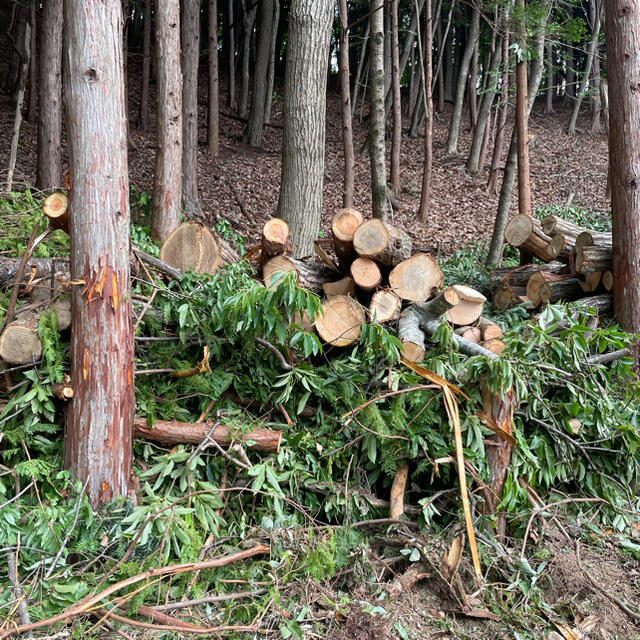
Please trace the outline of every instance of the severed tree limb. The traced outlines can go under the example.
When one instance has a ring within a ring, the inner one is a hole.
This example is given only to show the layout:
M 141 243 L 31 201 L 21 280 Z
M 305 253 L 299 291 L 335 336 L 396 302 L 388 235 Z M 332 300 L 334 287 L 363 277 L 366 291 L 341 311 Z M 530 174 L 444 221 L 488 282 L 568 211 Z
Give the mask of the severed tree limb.
M 16 557 L 12 551 L 7 555 L 8 575 L 9 581 L 13 588 L 14 600 L 17 601 L 17 612 L 22 626 L 28 625 L 32 624 L 29 615 L 26 604 L 26 599 L 22 591 L 19 581 Z M 26 636 L 31 638 L 31 635 Z
M 390 493 L 390 519 L 399 519 L 404 513 L 404 496 L 408 475 L 409 467 L 408 462 L 405 461 L 398 467 L 396 471 Z
M 625 348 L 618 350 L 595 355 L 590 357 L 586 361 L 588 365 L 592 366 L 610 363 L 626 357 L 632 357 L 632 351 L 628 348 Z

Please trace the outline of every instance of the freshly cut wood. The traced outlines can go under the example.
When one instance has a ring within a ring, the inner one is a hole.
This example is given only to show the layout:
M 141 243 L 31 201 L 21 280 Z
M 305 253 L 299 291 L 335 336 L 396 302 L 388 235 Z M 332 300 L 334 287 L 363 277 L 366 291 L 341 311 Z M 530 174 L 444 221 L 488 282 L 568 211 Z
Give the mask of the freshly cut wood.
M 49 219 L 49 224 L 52 229 L 60 229 L 68 233 L 69 224 L 68 201 L 66 194 L 60 192 L 56 192 L 49 195 L 45 200 L 43 207 L 43 212 Z
M 459 336 L 473 343 L 478 344 L 482 341 L 482 333 L 480 328 L 476 326 L 463 326 L 455 329 L 455 333 Z
M 585 274 L 595 271 L 612 271 L 613 252 L 610 247 L 599 245 L 587 245 L 576 250 L 576 259 L 575 263 L 576 271 Z
M 358 257 L 351 265 L 350 271 L 353 279 L 357 286 L 366 291 L 370 291 L 376 288 L 380 283 L 382 278 L 380 270 L 376 262 L 368 258 Z
M 390 518 L 395 519 L 399 519 L 404 513 L 404 497 L 408 476 L 409 466 L 408 462 L 403 462 L 398 467 L 395 474 L 390 493 Z
M 503 311 L 506 310 L 519 303 L 518 298 L 526 295 L 526 286 L 507 286 L 499 285 L 494 289 L 492 300 L 492 305 L 495 309 Z
M 499 337 L 503 334 L 501 327 L 495 323 L 488 319 L 484 317 L 479 317 L 477 325 L 480 328 L 482 336 L 482 340 L 485 341 L 495 338 Z
M 576 252 L 587 246 L 598 246 L 604 248 L 612 249 L 613 246 L 612 241 L 612 236 L 611 232 L 584 231 L 578 235 L 575 242 Z
M 53 271 L 54 277 L 64 276 L 70 272 L 69 259 L 64 260 L 48 258 L 29 258 L 25 265 L 24 272 L 21 284 L 27 284 L 35 278 L 51 277 Z M 14 285 L 21 259 L 19 258 L 8 258 L 0 256 L 0 289 Z
M 375 218 L 362 223 L 356 230 L 353 237 L 353 245 L 356 252 L 359 256 L 372 259 L 385 267 L 394 267 L 411 256 L 411 240 L 407 234 L 394 226 L 384 223 L 379 219 Z
M 513 287 L 526 287 L 528 281 L 531 276 L 538 271 L 544 271 L 554 273 L 559 273 L 567 271 L 567 265 L 559 261 L 555 261 L 544 264 L 528 264 L 510 268 L 494 268 L 490 273 L 490 288 L 493 292 L 498 286 Z
M 32 313 L 27 313 L 7 325 L 0 336 L 0 358 L 8 363 L 17 365 L 22 364 L 28 364 L 40 358 L 42 351 L 42 344 L 37 334 L 38 314 Z
M 565 235 L 557 233 L 551 234 L 549 242 L 546 249 L 547 254 L 553 259 L 568 256 L 569 251 L 575 251 L 575 245 L 567 239 Z
M 607 292 L 612 291 L 614 282 L 613 278 L 613 274 L 611 270 L 607 270 L 602 273 L 602 277 L 601 281 L 603 287 Z
M 595 271 L 584 275 L 584 279 L 579 283 L 581 288 L 584 293 L 591 293 L 596 291 L 602 279 L 603 272 Z
M 227 447 L 234 442 L 248 443 L 247 448 L 267 452 L 279 452 L 282 435 L 281 431 L 262 429 L 257 429 L 235 434 L 229 426 L 221 425 L 212 430 L 215 422 L 190 423 L 158 420 L 154 422 L 153 427 L 149 427 L 145 418 L 136 418 L 134 425 L 134 437 L 156 441 L 165 444 L 175 444 L 186 443 L 199 444 L 212 432 L 209 437 L 221 446 Z
M 160 260 L 184 272 L 191 270 L 201 273 L 214 274 L 219 267 L 221 259 L 220 247 L 215 237 L 207 227 L 197 222 L 185 222 L 172 231 L 164 242 L 160 251 Z
M 353 277 L 347 276 L 335 282 L 329 282 L 322 285 L 322 289 L 327 299 L 340 295 L 349 295 L 353 297 L 355 296 L 355 283 Z
M 539 221 L 525 214 L 518 214 L 509 221 L 505 228 L 504 235 L 505 241 L 515 247 L 519 248 L 536 257 L 546 262 L 552 259 L 546 250 L 550 240 L 549 236 L 543 232 Z
M 349 296 L 336 296 L 322 303 L 323 315 L 315 321 L 316 330 L 324 342 L 339 347 L 348 346 L 358 341 L 361 333 L 361 325 L 365 323 L 365 317 L 362 308 L 358 302 Z
M 567 302 L 575 300 L 582 296 L 584 292 L 582 290 L 580 281 L 576 278 L 571 277 L 567 277 L 560 280 L 544 282 L 538 292 L 542 304 L 553 303 L 561 301 Z
M 335 279 L 335 272 L 322 264 L 309 260 L 298 260 L 284 255 L 280 255 L 273 258 L 263 265 L 263 282 L 265 286 L 275 288 L 281 280 L 282 274 L 289 272 L 294 272 L 296 280 L 299 286 L 303 287 L 318 295 L 322 295 L 323 291 L 323 285 Z
M 492 339 L 484 341 L 480 344 L 487 350 L 496 355 L 500 355 L 506 346 L 504 342 L 499 338 L 492 338 Z
M 443 275 L 437 262 L 428 253 L 418 253 L 397 265 L 389 274 L 389 283 L 393 291 L 402 299 L 418 302 L 423 302 L 430 298 L 443 284 Z
M 459 303 L 447 312 L 446 317 L 449 322 L 456 325 L 469 325 L 473 323 L 482 315 L 483 307 L 486 297 L 477 291 L 469 287 L 462 285 L 452 285 L 459 299 Z
M 581 233 L 590 231 L 584 227 L 575 224 L 555 215 L 547 215 L 541 221 L 541 227 L 544 233 L 551 235 L 555 233 L 562 234 L 571 244 L 575 244 L 575 240 Z
M 65 375 L 62 381 L 58 383 L 52 384 L 51 389 L 52 393 L 58 398 L 62 400 L 67 401 L 73 398 L 74 394 L 69 375 Z
M 385 289 L 377 292 L 373 294 L 369 308 L 371 318 L 381 323 L 388 322 L 396 318 L 400 312 L 402 303 L 399 297 L 391 290 Z
M 280 255 L 271 259 L 263 265 L 263 283 L 268 288 L 276 288 L 280 282 L 284 274 L 292 271 L 295 275 L 295 279 L 298 280 L 299 274 L 298 270 L 294 264 L 292 259 L 286 256 Z
M 261 246 L 262 248 L 262 263 L 266 262 L 273 257 L 287 252 L 289 239 L 289 227 L 286 221 L 279 218 L 271 218 L 264 223 L 262 230 Z
M 598 315 L 613 312 L 613 298 L 612 294 L 608 293 L 578 299 L 573 303 L 585 307 L 593 307 Z
M 331 227 L 334 243 L 335 252 L 341 265 L 346 268 L 356 256 L 353 241 L 355 231 L 364 221 L 363 215 L 355 209 L 351 208 L 344 208 L 337 211 L 332 218 Z
M 547 283 L 552 282 L 559 281 L 567 277 L 566 275 L 551 273 L 539 270 L 532 275 L 529 280 L 526 287 L 526 296 L 535 306 L 539 306 L 542 301 L 540 295 L 540 288 Z

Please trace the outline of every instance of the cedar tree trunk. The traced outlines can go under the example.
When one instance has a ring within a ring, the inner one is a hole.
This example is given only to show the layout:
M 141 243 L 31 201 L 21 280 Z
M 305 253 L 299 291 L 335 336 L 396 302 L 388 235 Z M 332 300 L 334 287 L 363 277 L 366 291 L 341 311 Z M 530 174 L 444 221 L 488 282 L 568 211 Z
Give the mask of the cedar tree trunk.
M 144 5 L 143 24 L 143 57 L 142 68 L 141 91 L 139 120 L 142 131 L 148 131 L 149 121 L 148 115 L 149 105 L 150 71 L 151 65 L 151 40 L 152 0 L 146 0 Z
M 517 148 L 518 192 L 518 208 L 520 214 L 531 216 L 530 168 L 528 142 L 528 120 L 529 114 L 527 88 L 527 64 L 524 52 L 527 50 L 526 33 L 524 22 L 519 27 L 519 46 L 522 53 L 516 64 L 516 114 Z M 518 5 L 521 11 L 521 20 L 524 21 L 525 0 L 518 0 Z M 535 93 L 532 97 L 532 103 L 535 98 Z
M 350 91 L 349 41 L 347 0 L 339 0 L 340 40 L 340 76 L 342 109 L 343 141 L 345 161 L 344 172 L 343 207 L 353 207 L 355 162 L 353 138 Z
M 215 158 L 219 152 L 219 89 L 218 66 L 218 39 L 217 0 L 209 0 L 208 17 L 209 78 L 208 89 L 208 104 L 207 137 L 208 153 L 211 158 Z

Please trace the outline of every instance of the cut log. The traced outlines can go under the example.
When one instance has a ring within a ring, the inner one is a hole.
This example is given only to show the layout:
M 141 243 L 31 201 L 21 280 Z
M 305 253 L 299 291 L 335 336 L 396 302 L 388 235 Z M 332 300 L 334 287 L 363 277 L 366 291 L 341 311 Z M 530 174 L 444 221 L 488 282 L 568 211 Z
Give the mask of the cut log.
M 370 314 L 372 319 L 380 323 L 388 322 L 395 319 L 400 312 L 402 303 L 399 297 L 391 290 L 385 289 L 377 292 L 373 294 L 369 308 Z
M 276 288 L 281 279 L 283 273 L 294 272 L 298 285 L 307 289 L 317 295 L 322 295 L 323 291 L 323 285 L 332 281 L 335 277 L 335 272 L 325 266 L 310 260 L 309 261 L 299 260 L 287 256 L 281 255 L 273 258 L 263 265 L 263 282 L 266 287 Z
M 160 442 L 164 444 L 199 444 L 206 438 L 215 422 L 190 423 L 156 420 L 152 427 L 149 427 L 145 418 L 136 418 L 134 425 L 134 437 Z M 254 450 L 279 453 L 282 435 L 281 431 L 262 429 L 250 430 L 234 436 L 231 427 L 220 425 L 211 432 L 211 439 L 226 448 L 234 442 L 248 443 L 247 447 Z
M 525 214 L 518 214 L 511 219 L 505 228 L 504 235 L 505 241 L 515 247 L 519 248 L 536 257 L 546 262 L 550 261 L 552 258 L 547 252 L 547 247 L 550 241 L 549 236 L 543 232 L 539 221 Z
M 36 305 L 36 309 L 42 309 L 51 308 L 56 315 L 58 330 L 63 331 L 67 329 L 71 326 L 71 302 L 68 294 L 63 293 L 63 289 L 59 282 L 54 280 L 53 290 L 50 285 L 43 282 L 34 287 L 31 293 L 30 300 L 31 304 Z
M 340 295 L 349 295 L 353 297 L 355 296 L 355 283 L 353 277 L 347 276 L 337 281 L 326 283 L 322 285 L 322 289 L 327 299 Z
M 587 246 L 597 246 L 610 249 L 613 247 L 612 240 L 612 236 L 611 232 L 585 231 L 578 235 L 575 242 L 576 252 Z
M 266 288 L 276 288 L 280 282 L 284 274 L 290 272 L 294 272 L 296 281 L 298 281 L 299 273 L 293 262 L 292 258 L 281 255 L 271 259 L 263 265 L 263 282 Z
M 583 280 L 579 282 L 581 288 L 584 293 L 591 293 L 596 291 L 602 279 L 603 272 L 598 271 L 594 271 L 585 275 Z
M 261 256 L 263 264 L 273 257 L 288 252 L 289 230 L 287 222 L 279 218 L 271 218 L 265 222 L 262 229 L 261 246 Z
M 21 284 L 25 285 L 35 278 L 50 277 L 53 270 L 54 277 L 61 277 L 70 272 L 69 259 L 35 258 L 29 258 L 25 264 L 24 273 Z M 4 289 L 14 284 L 20 262 L 20 258 L 8 258 L 0 256 L 0 288 Z
M 409 465 L 408 462 L 403 462 L 398 467 L 395 474 L 390 493 L 390 519 L 399 519 L 404 513 L 404 495 L 408 478 Z
M 480 327 L 483 342 L 491 339 L 500 337 L 503 332 L 500 326 L 488 319 L 484 317 L 479 317 L 477 325 L 479 329 Z
M 526 297 L 531 301 L 534 306 L 539 306 L 542 301 L 540 295 L 540 290 L 545 283 L 560 281 L 567 277 L 566 275 L 551 273 L 539 270 L 532 275 L 529 280 L 526 287 Z
M 613 274 L 611 270 L 607 270 L 602 273 L 602 277 L 601 281 L 603 287 L 607 292 L 612 291 L 614 282 L 613 278 Z
M 612 270 L 613 254 L 612 249 L 608 247 L 599 245 L 587 245 L 576 250 L 576 269 L 579 273 L 586 274 L 595 271 L 608 271 Z
M 580 281 L 576 278 L 571 277 L 567 277 L 559 280 L 544 282 L 538 291 L 539 296 L 542 304 L 555 303 L 560 301 L 569 302 L 580 298 L 583 294 Z
M 364 221 L 363 215 L 358 211 L 352 208 L 343 208 L 336 212 L 332 218 L 331 227 L 334 243 L 335 252 L 341 266 L 346 270 L 356 255 L 353 243 L 353 239 L 355 231 Z
M 408 234 L 375 218 L 362 223 L 356 230 L 353 237 L 353 245 L 356 252 L 359 256 L 369 258 L 386 267 L 394 267 L 411 256 L 411 241 Z
M 550 240 L 546 249 L 547 254 L 553 259 L 568 256 L 569 251 L 575 251 L 575 245 L 567 239 L 566 235 L 555 233 L 550 235 Z
M 220 246 L 208 227 L 196 222 L 185 222 L 172 231 L 164 242 L 160 251 L 160 260 L 184 272 L 191 270 L 200 273 L 214 274 L 219 267 L 221 259 Z
M 0 358 L 6 362 L 14 365 L 27 364 L 31 363 L 39 359 L 42 353 L 42 344 L 37 334 L 38 314 L 32 313 L 26 313 L 6 326 L 0 337 Z
M 459 303 L 447 312 L 446 317 L 449 322 L 456 325 L 469 325 L 473 323 L 482 315 L 483 307 L 486 297 L 477 291 L 469 287 L 462 285 L 452 285 L 459 299 Z
M 550 236 L 555 233 L 562 234 L 571 244 L 575 244 L 575 240 L 581 233 L 590 231 L 588 229 L 568 221 L 560 217 L 553 215 L 547 215 L 541 221 L 541 227 L 544 233 Z
M 49 224 L 52 229 L 60 229 L 68 233 L 69 224 L 68 203 L 68 198 L 64 193 L 56 192 L 49 195 L 45 200 L 43 207 L 43 212 L 49 220 Z
M 528 281 L 531 276 L 538 271 L 542 271 L 554 273 L 561 273 L 567 271 L 567 265 L 559 261 L 555 261 L 544 264 L 528 264 L 513 268 L 495 268 L 490 271 L 490 288 L 493 292 L 498 286 L 513 287 L 526 287 Z
M 588 297 L 581 298 L 575 301 L 574 304 L 586 307 L 594 308 L 598 315 L 609 313 L 613 311 L 613 299 L 612 294 L 607 293 Z
M 504 342 L 499 338 L 494 338 L 482 342 L 480 345 L 492 353 L 496 355 L 500 355 L 506 346 Z
M 380 270 L 376 262 L 368 258 L 358 257 L 351 265 L 350 271 L 353 279 L 358 287 L 365 291 L 370 291 L 376 288 L 380 283 L 382 278 Z
M 519 303 L 519 298 L 526 295 L 526 286 L 506 286 L 500 285 L 493 291 L 492 304 L 493 308 L 502 311 L 506 310 Z
M 478 344 L 482 341 L 482 333 L 480 328 L 476 326 L 463 326 L 455 329 L 455 333 L 459 336 L 473 343 Z
M 443 275 L 437 263 L 428 253 L 418 253 L 397 265 L 389 275 L 389 283 L 393 291 L 402 299 L 418 302 L 423 302 L 430 298 L 443 284 Z
M 62 400 L 67 401 L 73 398 L 74 394 L 73 388 L 71 387 L 69 375 L 65 375 L 62 381 L 58 383 L 52 384 L 51 389 L 52 393 L 58 398 Z
M 317 333 L 325 343 L 340 347 L 348 346 L 358 341 L 361 333 L 361 325 L 365 323 L 365 317 L 362 308 L 358 302 L 349 296 L 336 296 L 322 303 L 323 315 L 316 319 L 315 325 Z

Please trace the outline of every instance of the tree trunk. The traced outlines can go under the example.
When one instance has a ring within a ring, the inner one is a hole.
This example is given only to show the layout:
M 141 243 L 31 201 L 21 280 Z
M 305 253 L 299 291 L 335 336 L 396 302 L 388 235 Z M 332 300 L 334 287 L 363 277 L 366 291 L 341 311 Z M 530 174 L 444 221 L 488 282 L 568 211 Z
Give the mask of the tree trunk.
M 217 0 L 209 0 L 208 13 L 208 40 L 209 60 L 208 73 L 209 71 L 208 94 L 207 147 L 210 158 L 215 158 L 219 152 L 219 100 L 218 27 Z
M 134 394 L 133 379 L 134 357 L 129 284 L 129 216 L 126 124 L 123 99 L 124 89 L 122 41 L 122 10 L 120 0 L 65 0 L 66 85 L 66 100 L 72 188 L 70 202 L 71 259 L 72 279 L 84 281 L 84 286 L 72 288 L 71 378 L 74 397 L 67 413 L 64 453 L 65 468 L 84 485 L 94 508 L 115 497 L 127 495 L 131 471 Z
M 574 99 L 576 94 L 575 79 L 575 72 L 574 68 L 575 62 L 575 47 L 571 45 L 567 46 L 568 52 L 566 63 L 565 86 L 565 96 L 563 102 L 563 106 L 566 107 L 572 105 Z
M 545 114 L 550 114 L 554 113 L 553 103 L 554 83 L 553 47 L 552 43 L 548 43 L 546 47 L 546 72 L 547 80 L 546 97 Z
M 288 221 L 292 233 L 291 238 L 293 256 L 298 257 L 313 254 L 313 244 L 321 223 L 325 149 L 326 71 L 330 33 L 333 16 L 333 0 L 292 0 L 289 12 L 289 37 L 287 45 L 287 60 L 285 76 L 284 122 L 281 179 L 277 216 Z
M 363 73 L 364 61 L 365 60 L 368 48 L 368 43 L 370 31 L 370 23 L 368 20 L 365 27 L 365 30 L 360 49 L 360 54 L 357 72 L 354 80 L 352 92 L 353 97 L 352 108 L 352 119 L 354 116 L 357 105 L 357 101 L 360 88 L 360 85 Z
M 273 11 L 273 0 L 260 0 L 260 22 L 252 91 L 251 98 L 251 107 L 246 130 L 244 136 L 244 142 L 252 146 L 259 147 L 261 144 L 264 127 L 266 96 L 268 89 L 268 78 L 272 31 Z
M 517 148 L 518 192 L 518 209 L 520 214 L 531 216 L 531 210 L 530 167 L 529 158 L 528 120 L 529 114 L 527 88 L 527 63 L 523 53 L 527 51 L 526 28 L 523 22 L 519 27 L 519 46 L 523 57 L 518 60 L 516 66 L 516 114 Z M 518 0 L 518 5 L 521 11 L 521 20 L 524 20 L 525 0 Z M 535 98 L 535 92 L 532 97 L 532 105 Z
M 443 60 L 443 54 L 445 50 L 445 38 L 443 37 L 441 21 L 438 21 L 437 33 L 438 41 L 438 53 L 440 62 L 438 65 L 437 73 L 438 89 L 438 112 L 441 113 L 444 111 L 445 101 L 444 73 L 441 61 Z
M 424 93 L 426 119 L 424 148 L 425 154 L 419 214 L 419 218 L 422 223 L 426 223 L 430 212 L 433 151 L 433 74 L 432 54 L 433 49 L 431 0 L 427 0 L 425 10 L 425 36 L 424 59 Z
M 148 116 L 149 106 L 149 95 L 151 59 L 151 37 L 152 5 L 152 0 L 146 0 L 144 5 L 143 28 L 143 57 L 142 68 L 141 91 L 139 119 L 141 129 L 146 132 L 149 126 Z
M 237 107 L 235 83 L 235 35 L 234 12 L 234 0 L 228 0 L 228 86 L 228 103 L 229 107 L 232 112 L 236 111 Z
M 38 3 L 32 1 L 30 11 L 30 19 L 31 31 L 30 44 L 29 89 L 27 115 L 26 119 L 31 123 L 35 123 L 37 110 L 37 62 L 36 53 L 37 31 L 37 9 Z
M 353 207 L 354 197 L 355 161 L 353 141 L 352 118 L 350 91 L 349 42 L 347 0 L 339 0 L 340 40 L 340 74 L 342 109 L 343 140 L 344 152 L 344 172 L 343 207 L 348 208 Z
M 592 77 L 591 79 L 594 92 L 592 96 L 592 109 L 591 132 L 594 135 L 600 135 L 603 131 L 601 119 L 602 105 L 600 94 L 601 74 L 601 70 L 600 57 L 597 48 L 593 59 L 592 72 Z
M 156 11 L 157 106 L 158 112 L 157 122 L 158 134 L 153 193 L 151 233 L 154 238 L 163 241 L 179 223 L 181 207 L 182 161 L 182 75 L 180 65 L 180 24 L 179 5 L 177 0 L 157 0 Z
M 478 108 L 477 101 L 477 85 L 478 69 L 479 49 L 478 42 L 477 42 L 473 52 L 472 58 L 470 66 L 469 83 L 468 97 L 470 118 L 470 130 L 473 136 L 477 122 L 477 112 Z
M 393 98 L 393 127 L 391 156 L 390 179 L 392 189 L 396 195 L 400 192 L 400 162 L 402 123 L 400 76 L 399 38 L 398 29 L 398 0 L 391 0 L 390 8 L 391 42 L 392 77 L 391 86 Z
M 36 184 L 39 189 L 50 189 L 63 186 L 61 157 L 62 135 L 62 57 L 63 25 L 63 0 L 49 0 L 44 3 L 41 30 L 41 52 L 39 70 L 39 99 L 37 141 L 37 173 Z
M 246 118 L 248 114 L 249 84 L 250 80 L 250 58 L 251 42 L 255 18 L 257 11 L 258 3 L 250 0 L 243 0 L 241 5 L 242 9 L 243 42 L 242 57 L 242 74 L 241 91 L 239 109 L 239 116 Z M 248 11 L 246 5 L 247 1 L 251 2 Z
M 184 215 L 190 219 L 198 218 L 201 214 L 198 193 L 198 78 L 199 56 L 200 26 L 200 0 L 183 0 L 183 20 L 181 27 L 183 90 L 183 121 L 182 186 L 182 198 Z
M 594 19 L 592 30 L 592 36 L 587 55 L 583 77 L 580 83 L 577 96 L 575 101 L 567 131 L 568 136 L 574 136 L 578 116 L 583 97 L 586 91 L 591 72 L 591 69 L 598 41 L 600 29 L 600 12 L 597 6 L 597 0 L 591 0 L 592 5 L 595 3 Z
M 464 97 L 470 65 L 473 53 L 478 41 L 481 9 L 482 0 L 474 0 L 472 20 L 466 47 L 459 68 L 454 106 L 449 131 L 446 148 L 447 153 L 451 155 L 457 153 L 457 147 L 462 115 Z
M 372 195 L 372 211 L 374 216 L 383 220 L 387 218 L 389 207 L 387 197 L 385 154 L 384 79 L 384 17 L 382 0 L 370 0 L 370 78 L 370 103 L 369 136 L 368 142 L 371 167 Z
M 271 113 L 273 98 L 275 76 L 276 54 L 276 48 L 278 28 L 280 13 L 280 4 L 279 0 L 274 0 L 274 9 L 272 25 L 270 56 L 269 68 L 267 86 L 267 91 L 265 97 L 265 113 L 264 120 L 265 124 L 269 124 L 271 119 Z

